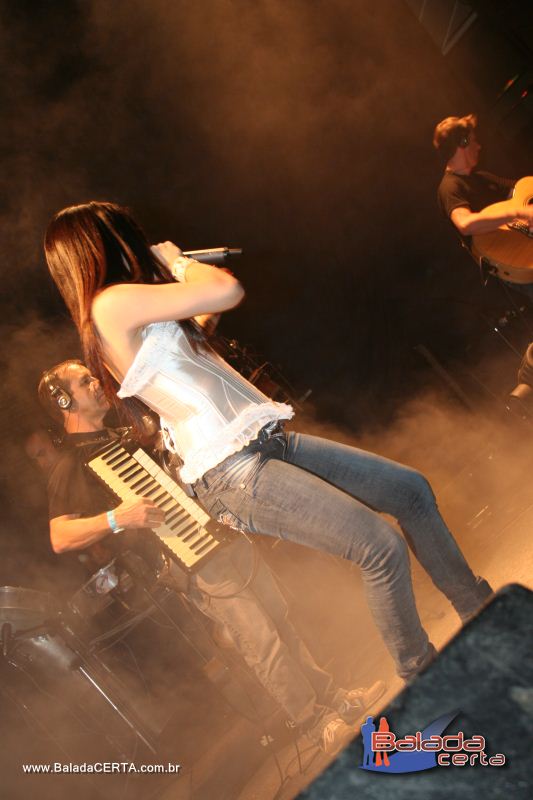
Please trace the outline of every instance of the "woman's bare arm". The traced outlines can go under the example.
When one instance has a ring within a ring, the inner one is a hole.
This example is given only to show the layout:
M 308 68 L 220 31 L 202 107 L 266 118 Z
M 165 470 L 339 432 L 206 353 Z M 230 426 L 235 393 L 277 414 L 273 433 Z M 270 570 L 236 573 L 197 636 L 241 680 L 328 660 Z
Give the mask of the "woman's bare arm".
M 188 319 L 201 314 L 222 312 L 236 306 L 244 296 L 244 292 L 238 281 L 217 276 L 185 284 L 167 284 L 157 285 L 135 284 L 118 284 L 104 290 L 93 302 L 93 318 L 98 328 L 105 331 L 118 327 L 124 332 L 131 332 L 153 322 L 184 319 Z M 202 271 L 211 270 L 218 272 L 216 268 L 201 265 Z
M 92 311 L 94 320 L 98 328 L 104 331 L 118 327 L 124 332 L 131 332 L 153 322 L 186 319 L 202 314 L 218 313 L 234 307 L 241 301 L 245 292 L 237 280 L 213 267 L 200 264 L 187 268 L 187 283 L 153 285 L 141 284 L 117 284 L 106 289 L 94 299 Z
M 242 286 L 232 275 L 223 270 L 196 262 L 189 262 L 185 271 L 185 282 L 162 284 L 117 284 L 106 288 L 94 299 L 92 307 L 93 320 L 100 335 L 107 365 L 117 379 L 127 371 L 141 344 L 139 332 L 144 326 L 154 322 L 188 319 L 201 314 L 217 313 L 232 308 L 240 302 L 244 294 Z M 167 242 L 151 248 L 159 261 L 170 270 L 173 258 L 181 256 L 181 250 L 171 243 Z
M 98 328 L 104 333 L 119 330 L 123 333 L 130 333 L 152 322 L 186 319 L 202 314 L 211 314 L 221 312 L 234 307 L 243 299 L 244 291 L 238 280 L 232 275 L 223 270 L 193 261 L 187 266 L 184 283 L 155 284 L 117 284 L 103 290 L 93 301 L 93 318 Z M 181 255 L 181 250 L 171 243 L 167 242 L 152 248 L 158 258 L 169 270 L 173 259 Z

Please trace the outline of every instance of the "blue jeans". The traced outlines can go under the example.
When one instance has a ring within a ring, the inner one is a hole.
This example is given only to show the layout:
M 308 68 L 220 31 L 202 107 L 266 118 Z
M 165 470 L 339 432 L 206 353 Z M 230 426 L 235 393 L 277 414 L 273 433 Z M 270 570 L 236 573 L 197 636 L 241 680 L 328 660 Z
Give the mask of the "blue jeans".
M 401 677 L 410 679 L 428 659 L 432 648 L 422 627 L 415 603 L 406 541 L 436 586 L 445 594 L 463 620 L 468 619 L 492 593 L 488 584 L 474 576 L 440 514 L 427 479 L 417 471 L 365 451 L 312 436 L 294 433 L 280 433 L 262 444 L 253 443 L 207 472 L 194 486 L 201 502 L 212 516 L 241 529 L 289 540 L 351 560 L 361 568 L 369 607 Z M 383 518 L 377 512 L 384 512 L 396 518 L 404 534 L 405 539 Z
M 224 627 L 236 649 L 264 687 L 294 722 L 305 728 L 311 727 L 333 708 L 338 707 L 343 698 L 343 691 L 334 686 L 331 676 L 317 665 L 307 647 L 290 622 L 286 601 L 271 570 L 254 548 L 242 538 L 237 540 L 213 556 L 192 579 L 189 597 L 199 610 Z

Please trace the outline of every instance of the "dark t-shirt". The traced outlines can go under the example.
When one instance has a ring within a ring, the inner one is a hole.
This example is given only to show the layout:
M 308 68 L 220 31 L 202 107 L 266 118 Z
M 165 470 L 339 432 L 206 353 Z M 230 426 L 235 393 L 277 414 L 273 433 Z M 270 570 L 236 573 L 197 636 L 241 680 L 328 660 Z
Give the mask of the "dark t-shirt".
M 501 177 L 485 171 L 475 171 L 468 175 L 461 175 L 448 171 L 445 172 L 438 188 L 438 203 L 445 216 L 449 218 L 453 210 L 460 207 L 469 208 L 473 213 L 478 212 L 487 206 L 508 198 L 515 182 L 509 179 Z
M 86 462 L 109 441 L 118 436 L 113 430 L 106 430 L 93 433 L 70 434 L 65 438 L 63 455 L 50 474 L 48 483 L 49 519 L 65 515 L 73 514 L 89 517 L 95 516 L 116 507 L 120 502 L 112 492 L 108 490 L 86 466 Z
M 72 514 L 88 517 L 96 516 L 117 507 L 121 502 L 91 471 L 85 464 L 111 440 L 120 438 L 127 429 L 106 429 L 92 433 L 70 434 L 66 436 L 63 455 L 51 472 L 48 483 L 49 519 Z M 100 541 L 109 549 L 110 556 L 125 549 L 132 549 L 150 563 L 155 565 L 160 560 L 160 549 L 155 538 L 147 531 L 128 530 L 116 536 L 111 533 Z

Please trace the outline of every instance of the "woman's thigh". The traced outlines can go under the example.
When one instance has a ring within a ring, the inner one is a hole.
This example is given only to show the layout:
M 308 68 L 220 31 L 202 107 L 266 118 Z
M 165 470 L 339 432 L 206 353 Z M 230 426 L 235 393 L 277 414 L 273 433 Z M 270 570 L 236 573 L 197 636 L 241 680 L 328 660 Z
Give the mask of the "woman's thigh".
M 283 458 L 289 463 L 292 463 L 334 485 L 371 508 L 391 515 L 400 519 L 409 512 L 414 502 L 424 501 L 434 505 L 434 496 L 427 480 L 422 474 L 411 468 L 380 456 L 360 449 L 310 435 L 289 432 Z
M 247 482 L 224 490 L 217 497 L 212 508 L 217 514 L 229 512 L 241 526 L 252 532 L 271 535 L 328 552 L 354 561 L 364 568 L 371 567 L 384 557 L 404 556 L 405 546 L 403 540 L 384 519 L 356 498 L 310 471 L 278 458 L 268 458 L 262 462 L 260 467 Z

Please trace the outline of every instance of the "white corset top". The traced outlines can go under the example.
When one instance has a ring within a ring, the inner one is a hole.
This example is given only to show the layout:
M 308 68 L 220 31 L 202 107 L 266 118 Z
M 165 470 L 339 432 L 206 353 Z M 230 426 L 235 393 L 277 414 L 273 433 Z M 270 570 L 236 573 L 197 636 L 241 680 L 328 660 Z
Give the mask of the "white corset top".
M 184 462 L 179 475 L 185 483 L 193 483 L 206 472 L 254 440 L 260 429 L 270 422 L 291 418 L 294 412 L 291 406 L 273 401 L 251 384 L 210 349 L 194 349 L 178 322 L 157 322 L 143 328 L 141 346 L 124 378 L 118 394 L 122 398 L 135 395 L 160 416 L 162 428 L 167 433 L 167 445 L 178 454 Z

